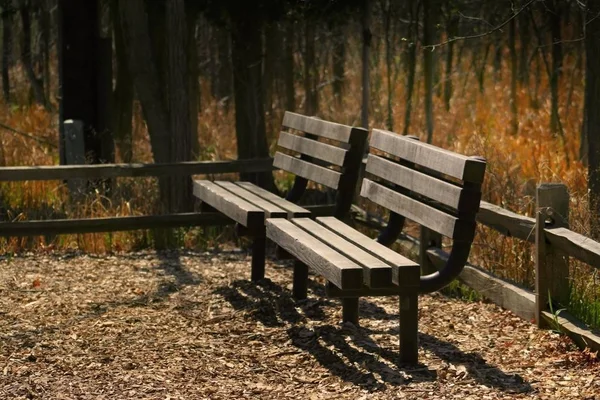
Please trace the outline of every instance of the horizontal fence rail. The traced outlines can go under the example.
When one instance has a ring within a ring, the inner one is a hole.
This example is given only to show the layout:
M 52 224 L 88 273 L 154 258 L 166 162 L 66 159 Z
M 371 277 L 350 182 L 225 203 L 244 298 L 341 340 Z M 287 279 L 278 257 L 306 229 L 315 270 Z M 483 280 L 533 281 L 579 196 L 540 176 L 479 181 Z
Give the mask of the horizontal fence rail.
M 486 202 L 481 202 L 480 211 L 477 216 L 477 221 L 509 237 L 513 237 L 533 243 L 535 243 L 535 228 L 536 222 L 534 218 L 523 216 Z M 600 269 L 600 244 L 592 239 L 580 234 L 565 228 L 546 228 L 545 233 L 548 240 L 556 247 L 565 252 L 569 255 L 595 268 Z
M 152 164 L 143 164 L 139 163 L 129 164 L 105 164 L 83 165 L 37 166 L 27 166 L 5 167 L 0 168 L 0 181 L 32 181 L 78 179 L 92 179 L 126 177 L 155 177 L 160 176 L 214 174 L 247 172 L 248 173 L 269 171 L 274 170 L 272 157 L 262 159 L 254 159 L 223 161 L 206 161 Z

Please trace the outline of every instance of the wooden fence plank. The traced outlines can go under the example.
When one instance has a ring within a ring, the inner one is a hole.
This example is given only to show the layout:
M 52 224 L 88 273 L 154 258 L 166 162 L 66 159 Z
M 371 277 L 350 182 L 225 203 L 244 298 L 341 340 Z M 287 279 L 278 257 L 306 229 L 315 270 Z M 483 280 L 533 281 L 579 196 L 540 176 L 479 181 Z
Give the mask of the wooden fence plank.
M 530 217 L 523 216 L 487 202 L 482 201 L 477 215 L 476 220 L 482 224 L 488 226 L 509 237 L 515 237 L 533 243 L 535 242 L 535 219 Z
M 598 269 L 600 269 L 600 244 L 592 239 L 572 231 L 566 228 L 547 228 L 545 232 L 547 238 L 553 246 L 561 249 L 569 255 Z
M 564 333 L 568 336 L 581 348 L 588 348 L 592 351 L 600 351 L 600 335 L 594 332 L 566 311 L 564 310 L 555 315 L 545 310 L 542 315 L 547 325 Z
M 36 166 L 0 167 L 0 181 L 22 181 L 61 180 L 77 178 L 87 179 L 125 177 L 152 177 L 156 176 L 213 174 L 244 172 L 261 172 L 275 169 L 272 164 L 273 159 L 268 158 L 264 159 L 252 159 L 244 160 L 187 162 L 156 164 L 108 164 L 84 165 Z

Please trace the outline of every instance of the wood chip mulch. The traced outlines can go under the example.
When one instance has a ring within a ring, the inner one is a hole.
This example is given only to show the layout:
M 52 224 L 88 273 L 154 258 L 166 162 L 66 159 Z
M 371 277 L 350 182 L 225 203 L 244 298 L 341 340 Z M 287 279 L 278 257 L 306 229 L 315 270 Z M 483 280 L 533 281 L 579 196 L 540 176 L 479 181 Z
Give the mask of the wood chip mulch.
M 285 399 L 509 399 L 528 398 L 551 399 L 600 399 L 600 366 L 595 354 L 575 349 L 566 338 L 549 331 L 544 331 L 491 304 L 467 302 L 438 295 L 420 297 L 420 365 L 398 365 L 398 306 L 396 298 L 370 298 L 361 300 L 361 325 L 340 324 L 341 308 L 339 301 L 325 298 L 321 282 L 311 281 L 309 299 L 295 302 L 291 296 L 291 270 L 287 263 L 268 262 L 266 279 L 258 283 L 248 282 L 250 257 L 236 249 L 218 253 L 170 252 L 166 253 L 144 252 L 102 256 L 38 253 L 0 259 L 0 399 L 217 399 L 264 398 Z

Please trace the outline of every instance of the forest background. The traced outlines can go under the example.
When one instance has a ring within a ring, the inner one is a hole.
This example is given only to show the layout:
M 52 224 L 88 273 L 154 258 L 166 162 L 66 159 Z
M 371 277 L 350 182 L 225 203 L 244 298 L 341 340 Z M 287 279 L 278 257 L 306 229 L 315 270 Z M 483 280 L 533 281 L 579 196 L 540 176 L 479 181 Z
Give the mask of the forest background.
M 63 120 L 84 120 L 86 157 L 89 163 L 122 162 L 167 162 L 268 157 L 274 151 L 283 113 L 286 109 L 342 123 L 409 134 L 460 153 L 482 155 L 489 161 L 483 199 L 524 215 L 533 216 L 537 183 L 562 182 L 570 188 L 570 228 L 598 240 L 600 233 L 597 219 L 600 201 L 600 67 L 600 6 L 591 1 L 553 0 L 508 1 L 426 0 L 405 2 L 397 0 L 263 0 L 258 2 L 170 0 L 2 0 L 0 135 L 0 166 L 64 164 Z M 193 210 L 189 178 L 160 179 L 123 178 L 116 181 L 108 194 L 103 187 L 95 187 L 86 200 L 73 205 L 63 182 L 0 182 L 0 213 L 3 220 L 16 220 L 144 214 Z M 26 250 L 79 249 L 92 252 L 123 251 L 153 246 L 152 231 L 1 239 L 0 246 L 6 255 Z M 480 228 L 472 258 L 491 272 L 528 287 L 534 286 L 532 246 Z M 596 270 L 572 261 L 573 304 L 568 307 L 593 326 L 600 326 L 600 285 Z M 180 229 L 177 243 L 190 247 L 213 247 L 234 235 L 226 228 Z M 289 176 L 277 173 L 242 174 L 244 178 L 283 194 L 291 183 Z

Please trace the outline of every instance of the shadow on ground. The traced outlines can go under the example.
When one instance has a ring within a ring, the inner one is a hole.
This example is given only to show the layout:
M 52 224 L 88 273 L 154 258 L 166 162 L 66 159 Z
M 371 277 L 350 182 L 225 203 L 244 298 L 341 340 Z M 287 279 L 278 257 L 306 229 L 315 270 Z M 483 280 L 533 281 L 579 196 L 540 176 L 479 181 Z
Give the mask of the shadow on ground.
M 453 344 L 424 333 L 419 333 L 420 347 L 440 359 L 447 368 L 443 371 L 431 369 L 425 364 L 409 365 L 398 363 L 398 352 L 378 345 L 371 336 L 385 334 L 398 337 L 398 328 L 392 328 L 384 331 L 355 326 L 349 323 L 337 325 L 326 324 L 325 307 L 341 307 L 340 301 L 325 299 L 323 287 L 313 282 L 309 283 L 309 299 L 299 301 L 294 300 L 290 291 L 267 279 L 256 282 L 239 280 L 217 289 L 215 293 L 220 294 L 237 310 L 246 310 L 248 316 L 269 327 L 291 325 L 286 331 L 293 345 L 302 350 L 311 354 L 319 363 L 333 374 L 348 382 L 373 390 L 383 390 L 388 385 L 396 386 L 410 383 L 445 379 L 449 372 L 456 372 L 456 366 L 463 367 L 457 371 L 483 385 L 510 393 L 522 393 L 532 391 L 531 385 L 518 374 L 508 374 L 486 361 L 480 354 L 464 352 Z M 362 319 L 398 320 L 398 315 L 388 313 L 381 307 L 365 299 L 361 299 L 360 307 Z

